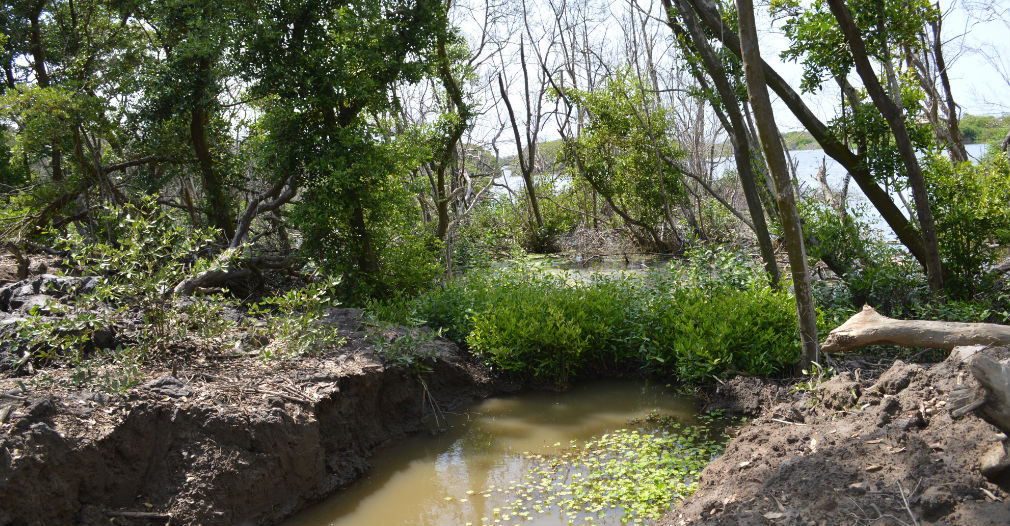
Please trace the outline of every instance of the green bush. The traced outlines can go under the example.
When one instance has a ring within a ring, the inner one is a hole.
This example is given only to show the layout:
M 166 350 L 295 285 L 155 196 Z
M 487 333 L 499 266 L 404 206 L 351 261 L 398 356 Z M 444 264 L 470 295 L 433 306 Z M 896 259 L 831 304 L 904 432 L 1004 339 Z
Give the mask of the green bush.
M 924 171 L 945 270 L 945 278 L 952 292 L 957 296 L 968 297 L 990 288 L 993 284 L 987 270 L 1010 242 L 1010 169 L 1006 153 L 999 152 L 988 155 L 979 162 L 952 163 L 943 154 L 934 154 L 927 159 Z
M 566 384 L 570 376 L 580 370 L 599 368 L 624 362 L 631 327 L 628 309 L 634 302 L 633 287 L 626 281 L 597 279 L 585 285 L 568 285 L 562 277 L 539 272 L 523 272 L 514 270 L 490 280 L 480 301 L 482 307 L 472 315 L 472 328 L 465 341 L 473 351 L 493 364 L 506 370 L 532 373 L 537 376 L 545 376 Z
M 476 272 L 410 299 L 371 304 L 370 311 L 378 318 L 404 323 L 425 324 L 442 331 L 445 336 L 464 345 L 492 366 L 508 371 L 548 378 L 562 385 L 578 374 L 638 367 L 659 373 L 674 374 L 683 381 L 695 381 L 735 372 L 762 374 L 775 372 L 794 362 L 799 349 L 793 296 L 768 289 L 752 270 L 730 263 L 734 257 L 725 252 L 709 252 L 684 265 L 656 270 L 644 276 L 596 277 L 588 281 L 570 282 L 567 277 L 522 265 Z M 717 270 L 721 264 L 729 267 L 724 274 Z
M 650 341 L 643 348 L 651 365 L 671 367 L 682 380 L 696 380 L 733 372 L 752 374 L 771 374 L 794 362 L 798 354 L 798 335 L 794 300 L 790 295 L 763 287 L 743 291 L 727 287 L 704 288 L 685 288 L 657 296 L 650 306 L 644 326 L 652 329 Z

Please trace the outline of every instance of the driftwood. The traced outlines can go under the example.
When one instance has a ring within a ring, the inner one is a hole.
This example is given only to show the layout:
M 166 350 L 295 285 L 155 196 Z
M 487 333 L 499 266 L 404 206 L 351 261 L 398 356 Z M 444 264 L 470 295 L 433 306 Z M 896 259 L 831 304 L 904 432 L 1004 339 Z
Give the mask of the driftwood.
M 831 331 L 821 348 L 825 353 L 835 353 L 868 345 L 883 344 L 950 350 L 957 346 L 978 345 L 1010 345 L 1010 326 L 985 323 L 968 323 L 916 320 L 899 320 L 885 317 L 869 306 L 864 306 L 863 310 L 852 317 L 839 327 Z

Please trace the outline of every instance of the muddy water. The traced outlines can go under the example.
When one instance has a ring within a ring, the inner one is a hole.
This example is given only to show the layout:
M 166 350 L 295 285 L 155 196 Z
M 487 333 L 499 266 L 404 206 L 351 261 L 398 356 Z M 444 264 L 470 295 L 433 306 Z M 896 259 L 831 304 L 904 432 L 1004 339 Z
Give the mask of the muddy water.
M 625 426 L 629 419 L 644 417 L 654 410 L 675 416 L 684 423 L 695 423 L 696 405 L 694 400 L 676 395 L 664 386 L 630 381 L 608 381 L 585 384 L 563 393 L 538 392 L 487 400 L 463 414 L 448 415 L 450 430 L 437 436 L 418 436 L 377 451 L 372 460 L 373 468 L 366 477 L 327 501 L 293 518 L 292 525 L 450 525 L 481 524 L 481 517 L 494 517 L 494 509 L 504 505 L 506 497 L 498 490 L 520 479 L 524 471 L 532 467 L 524 452 L 550 454 L 574 440 L 579 442 Z M 525 526 L 567 525 L 570 518 L 557 513 L 538 515 L 521 523 Z M 620 512 L 595 521 L 595 525 L 620 524 Z

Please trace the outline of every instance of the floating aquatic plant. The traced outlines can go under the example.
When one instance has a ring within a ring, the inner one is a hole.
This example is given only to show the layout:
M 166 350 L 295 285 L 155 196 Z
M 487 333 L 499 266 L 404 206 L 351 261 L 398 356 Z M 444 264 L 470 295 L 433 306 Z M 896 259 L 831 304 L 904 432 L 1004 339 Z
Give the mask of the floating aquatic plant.
M 596 525 L 597 520 L 608 523 L 638 523 L 657 518 L 695 491 L 700 471 L 723 449 L 724 435 L 713 433 L 708 425 L 696 426 L 681 425 L 670 418 L 651 415 L 646 419 L 628 423 L 639 427 L 617 430 L 580 444 L 574 440 L 566 445 L 556 442 L 549 453 L 522 452 L 532 466 L 519 481 L 486 489 L 483 494 L 499 493 L 503 496 L 504 504 L 493 509 L 492 517 L 482 517 L 481 524 L 491 526 L 506 522 L 522 522 L 549 515 L 557 517 L 560 523 Z

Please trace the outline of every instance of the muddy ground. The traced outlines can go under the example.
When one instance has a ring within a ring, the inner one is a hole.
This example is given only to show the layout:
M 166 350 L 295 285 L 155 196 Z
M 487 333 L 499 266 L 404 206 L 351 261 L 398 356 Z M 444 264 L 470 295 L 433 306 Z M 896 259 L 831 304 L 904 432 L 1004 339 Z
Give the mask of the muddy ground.
M 151 380 L 122 396 L 88 391 L 68 392 L 42 384 L 22 393 L 16 377 L 0 378 L 0 417 L 0 524 L 211 524 L 274 523 L 360 477 L 368 468 L 368 458 L 379 445 L 412 433 L 437 427 L 436 413 L 463 405 L 502 388 L 453 344 L 436 338 L 424 343 L 437 357 L 419 369 L 386 366 L 375 354 L 359 310 L 334 309 L 325 321 L 348 340 L 340 349 L 317 356 L 265 363 L 254 357 L 198 350 L 171 365 L 149 365 L 143 374 Z
M 663 526 L 698 525 L 860 525 L 954 525 L 977 526 L 1010 524 L 1010 485 L 1005 475 L 988 473 L 1010 463 L 1006 451 L 1006 435 L 973 413 L 956 419 L 949 409 L 965 390 L 974 394 L 978 386 L 961 359 L 955 355 L 933 366 L 896 362 L 879 376 L 850 363 L 845 372 L 811 390 L 796 391 L 789 386 L 754 378 L 739 378 L 718 387 L 710 405 L 753 416 L 720 456 L 702 471 L 699 491 L 657 523 Z M 1002 360 L 1010 356 L 1008 348 L 982 350 Z

